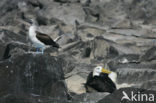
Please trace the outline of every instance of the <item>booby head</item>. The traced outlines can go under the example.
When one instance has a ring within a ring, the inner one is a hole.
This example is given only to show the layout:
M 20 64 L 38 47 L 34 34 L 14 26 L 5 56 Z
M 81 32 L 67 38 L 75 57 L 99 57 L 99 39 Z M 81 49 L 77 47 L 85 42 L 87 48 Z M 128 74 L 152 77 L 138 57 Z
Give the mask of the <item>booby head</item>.
M 37 21 L 34 19 L 30 19 L 30 24 L 36 26 L 38 25 Z
M 108 77 L 114 82 L 116 82 L 117 74 L 115 72 L 107 70 L 108 69 L 104 69 L 102 66 L 98 66 L 94 68 L 93 73 L 93 77 L 96 76 L 98 76 L 102 73 L 108 74 Z
M 38 24 L 36 20 L 34 19 L 25 19 L 26 23 L 27 22 L 32 26 L 38 26 Z

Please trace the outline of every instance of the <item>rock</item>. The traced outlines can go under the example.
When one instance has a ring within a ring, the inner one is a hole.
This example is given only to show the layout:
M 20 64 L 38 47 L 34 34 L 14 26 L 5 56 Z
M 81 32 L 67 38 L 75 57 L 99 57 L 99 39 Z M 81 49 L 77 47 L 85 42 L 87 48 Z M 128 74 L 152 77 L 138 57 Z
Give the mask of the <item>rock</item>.
M 155 8 L 156 0 L 43 0 L 1 0 L 0 7 L 0 85 L 0 103 L 67 103 L 70 98 L 70 102 L 96 102 L 103 97 L 99 96 L 104 94 L 93 93 L 95 94 L 85 94 L 83 86 L 84 81 L 86 80 L 88 75 L 96 66 L 100 65 L 109 69 L 117 73 L 118 75 L 116 84 L 117 88 L 128 87 L 134 87 L 155 90 L 156 66 L 155 50 L 156 42 L 156 31 Z M 63 37 L 57 41 L 62 47 L 58 49 L 51 47 L 46 49 L 43 55 L 34 53 L 37 50 L 29 45 L 28 36 L 27 38 L 29 24 L 24 21 L 31 18 L 34 18 L 38 21 L 40 30 L 50 35 L 54 39 L 59 36 Z M 73 101 L 67 91 L 67 87 L 73 94 Z M 107 102 L 115 101 L 115 97 Z M 64 78 L 67 82 L 67 86 L 65 85 Z M 118 96 L 118 92 L 114 95 Z M 36 65 L 38 63 L 41 65 Z M 65 79 L 63 74 L 65 74 Z
M 156 91 L 147 90 L 145 89 L 129 88 L 124 88 L 120 89 L 111 94 L 107 96 L 101 100 L 96 103 L 111 103 L 109 102 L 114 103 L 130 103 L 139 102 L 137 101 L 144 103 L 149 102 L 153 102 L 153 98 L 155 101 L 155 97 L 153 97 L 156 93 Z M 145 94 L 147 95 L 147 99 L 140 96 Z M 129 99 L 125 97 L 126 98 L 123 98 L 126 94 L 129 98 L 131 100 L 127 100 Z M 133 96 L 136 95 L 135 98 L 135 99 L 131 96 Z
M 0 59 L 1 61 L 4 57 L 5 49 L 5 47 L 6 49 L 5 44 L 0 44 L 0 51 L 1 51 L 0 55 Z
M 82 0 L 54 0 L 55 2 L 64 3 L 78 3 Z
M 122 1 L 120 2 L 119 2 L 116 0 L 108 0 L 108 2 L 106 1 L 103 2 L 105 3 L 99 3 L 99 6 L 96 7 L 100 8 L 97 10 L 100 12 L 100 16 L 99 21 L 103 23 L 102 24 L 110 26 L 117 23 L 118 21 L 122 21 L 122 20 L 126 19 L 127 14 L 126 13 L 124 9 L 122 9 L 123 5 Z
M 72 76 L 66 79 L 67 86 L 69 91 L 72 92 L 76 93 L 77 94 L 81 94 L 86 92 L 85 88 L 84 87 L 84 82 L 85 84 L 86 80 L 80 76 L 75 74 L 75 75 Z
M 77 95 L 73 97 L 73 101 L 71 102 L 76 103 L 96 103 L 97 102 L 108 95 L 110 94 L 108 93 L 82 93 L 84 94 Z
M 64 61 L 62 61 L 63 66 L 64 64 L 63 68 L 64 74 L 70 73 L 75 67 L 75 60 L 71 55 L 63 54 L 61 55 L 60 53 L 59 58 L 66 58 L 66 60 Z
M 118 76 L 117 80 L 119 84 L 122 83 L 136 84 L 137 85 L 144 82 L 151 80 L 155 80 L 154 79 L 156 76 L 156 70 L 149 68 L 151 67 L 146 67 L 143 65 L 139 65 L 143 67 L 136 67 L 138 66 L 131 67 L 127 67 L 131 65 L 130 64 L 128 65 L 124 65 L 126 66 L 119 69 L 116 70 L 118 71 L 116 71 L 118 75 Z
M 128 54 L 130 55 L 122 55 L 116 58 L 112 61 L 111 61 L 108 63 L 109 69 L 116 72 L 118 76 L 117 77 L 117 86 L 118 88 L 130 86 L 131 85 L 133 87 L 142 88 L 143 86 L 143 84 L 147 84 L 148 81 L 154 81 L 155 75 L 156 77 L 156 73 L 155 66 L 156 66 L 154 61 L 149 63 L 147 62 L 141 62 L 140 60 L 140 56 L 138 55 L 132 54 Z M 153 83 L 151 83 L 151 89 L 153 89 L 154 91 L 155 88 Z M 144 86 L 146 88 L 144 89 L 148 89 L 148 85 Z
M 59 81 L 54 84 L 53 84 L 51 88 L 52 88 L 51 91 L 51 96 L 52 98 L 56 98 L 57 100 L 57 102 L 62 102 L 60 103 L 68 102 L 68 99 L 71 99 L 69 94 L 68 93 L 68 92 L 65 81 L 63 80 L 61 81 Z
M 65 101 L 67 100 L 65 99 L 64 101 L 63 97 L 60 101 L 55 99 L 49 98 L 44 96 L 34 95 L 36 94 L 26 95 L 21 95 L 9 94 L 7 95 L 6 95 L 0 98 L 1 103 L 49 103 L 53 102 L 58 103 L 69 103 Z
M 141 60 L 144 61 L 149 61 L 156 60 L 156 46 L 151 47 L 149 50 L 146 51 L 144 55 L 142 55 Z
M 14 57 L 25 54 L 26 53 L 35 53 L 36 52 L 36 48 L 30 46 L 19 42 L 11 42 L 9 43 L 5 46 L 5 50 L 3 54 L 3 59 L 7 59 L 11 57 Z M 46 48 L 44 52 L 45 53 L 52 53 L 57 51 L 57 49 L 52 47 L 48 48 Z
M 61 47 L 62 46 L 66 45 L 73 42 L 75 41 L 70 37 L 65 35 L 63 36 L 62 37 L 59 41 L 58 39 L 58 43 Z M 71 34 L 69 34 L 69 35 L 73 35 Z M 67 35 L 68 35 L 68 34 L 67 34 Z
M 118 55 L 118 51 L 113 47 L 111 46 L 107 40 L 101 37 L 96 37 L 93 42 L 93 46 L 92 50 L 93 49 L 92 51 L 94 58 L 98 58 L 96 59 L 100 58 L 98 59 L 103 58 L 114 57 Z
M 128 63 L 120 64 L 121 63 L 114 65 L 113 72 L 114 70 L 117 74 L 117 88 L 126 87 L 130 86 L 133 87 L 142 88 L 143 86 L 143 84 L 147 84 L 148 81 L 154 81 L 156 76 L 155 63 L 149 63 L 151 64 L 145 63 L 144 64 L 138 63 L 140 64 L 132 63 Z M 156 84 L 152 83 L 151 82 L 150 89 L 155 90 L 155 85 Z M 145 89 L 148 89 L 148 85 L 144 85 Z M 112 70 L 113 63 L 111 66 L 109 65 Z
M 82 57 L 85 58 L 90 57 L 91 53 L 91 51 L 92 51 L 90 47 L 86 47 L 83 53 L 81 54 L 83 54 Z
M 84 10 L 86 14 L 86 21 L 93 22 L 93 23 L 98 22 L 100 17 L 100 12 L 99 14 L 98 8 L 94 7 L 91 8 L 87 7 L 85 8 L 84 9 Z M 86 5 L 88 5 L 90 4 L 86 2 Z
M 152 10 L 156 7 L 155 5 L 156 3 L 154 0 L 151 0 L 147 2 L 143 0 L 144 1 L 137 1 L 133 0 L 129 6 L 129 11 L 127 12 L 130 16 L 132 19 L 141 19 L 146 23 L 156 24 L 155 23 L 155 19 L 154 21 L 155 14 L 156 12 Z
M 113 60 L 108 63 L 108 66 L 111 68 L 109 69 L 115 70 L 113 69 L 117 69 L 117 65 L 131 63 L 139 63 L 140 62 L 139 58 L 140 60 L 140 55 L 132 54 L 123 54 L 125 55 L 120 55 Z
M 62 46 L 75 41 L 75 28 L 71 25 L 66 26 L 68 25 L 63 25 L 58 27 L 61 33 L 63 34 L 61 38 L 58 42 L 61 46 L 62 44 Z
M 129 29 L 133 28 L 132 23 L 130 20 L 126 19 L 121 21 L 120 21 L 117 23 L 111 26 L 113 27 L 110 28 L 115 29 Z
M 88 4 L 92 1 L 90 0 L 80 0 L 80 3 L 86 5 L 90 5 Z
M 14 33 L 14 32 L 7 30 L 0 30 L 0 43 L 8 43 L 12 41 L 15 41 L 16 43 L 16 41 L 24 43 L 26 43 L 26 37 L 22 35 Z
M 51 56 L 47 54 L 41 55 L 43 54 L 34 54 L 28 53 L 30 54 L 25 54 L 17 56 L 14 58 L 13 58 L 3 61 L 0 62 L 1 80 L 0 78 L 1 83 L 0 92 L 1 90 L 1 99 L 3 99 L 2 97 L 5 97 L 5 95 L 12 94 L 16 96 L 17 95 L 21 95 L 22 97 L 22 94 L 28 95 L 45 96 L 51 96 L 52 99 L 53 97 L 53 100 L 59 100 L 59 98 L 61 98 L 63 100 L 67 99 L 67 90 L 65 84 L 60 83 L 57 81 L 62 81 L 64 80 L 63 65 L 62 63 L 64 60 L 60 58 L 54 57 L 49 57 Z M 60 88 L 61 91 L 60 91 L 56 88 Z M 28 99 L 29 101 L 29 98 L 26 98 L 26 100 Z M 57 97 L 56 99 L 55 97 L 56 95 Z M 63 91 L 64 89 L 64 93 Z M 54 93 L 55 91 L 55 95 Z
M 24 54 L 24 53 L 29 51 L 29 48 L 32 49 L 28 46 L 23 44 L 11 42 L 12 43 L 9 43 L 6 45 L 5 50 L 3 54 L 3 59 L 7 59 L 11 57 L 16 57 L 16 56 Z
M 78 37 L 79 35 L 83 41 L 93 40 L 95 38 L 93 37 L 100 36 L 106 32 L 106 31 L 95 27 L 91 27 L 83 25 L 81 26 L 79 26 L 77 33 L 78 33 Z M 92 36 L 87 36 L 90 35 Z
M 53 2 L 49 3 L 49 2 L 45 5 L 48 5 L 46 9 L 43 11 L 41 9 L 40 14 L 41 15 L 45 15 L 46 18 L 52 18 L 50 17 L 59 18 L 57 19 L 61 20 L 66 24 L 70 24 L 74 25 L 75 20 L 78 20 L 80 22 L 84 22 L 85 18 L 85 14 L 81 5 L 77 4 L 64 5 L 62 6 L 57 3 L 51 3 Z M 46 15 L 47 14 L 49 15 Z
M 150 80 L 152 81 L 147 81 L 141 84 L 139 87 L 145 89 L 152 90 L 156 90 L 156 81 L 154 80 Z

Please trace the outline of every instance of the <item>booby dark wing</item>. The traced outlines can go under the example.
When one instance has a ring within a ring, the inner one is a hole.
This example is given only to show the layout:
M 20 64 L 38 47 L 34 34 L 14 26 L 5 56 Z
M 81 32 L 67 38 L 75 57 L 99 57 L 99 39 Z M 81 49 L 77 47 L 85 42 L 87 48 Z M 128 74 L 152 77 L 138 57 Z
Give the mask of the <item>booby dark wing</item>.
M 44 34 L 40 32 L 36 31 L 36 35 L 37 39 L 44 43 L 46 45 L 53 45 L 51 46 L 59 48 L 59 45 L 55 42 L 54 42 L 52 38 L 46 34 Z

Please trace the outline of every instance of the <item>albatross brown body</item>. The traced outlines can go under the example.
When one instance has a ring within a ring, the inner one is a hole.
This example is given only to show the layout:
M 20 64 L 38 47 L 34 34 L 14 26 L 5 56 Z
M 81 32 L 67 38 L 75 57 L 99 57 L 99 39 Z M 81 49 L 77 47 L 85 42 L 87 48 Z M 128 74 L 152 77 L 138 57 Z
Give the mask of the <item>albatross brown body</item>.
M 111 93 L 115 91 L 116 90 L 116 86 L 113 82 L 108 76 L 108 74 L 104 73 L 100 73 L 100 75 L 98 76 L 93 76 L 93 72 L 92 72 L 88 75 L 87 82 L 85 84 L 86 92 L 92 92 L 92 90 L 95 90 L 99 92 L 107 92 Z

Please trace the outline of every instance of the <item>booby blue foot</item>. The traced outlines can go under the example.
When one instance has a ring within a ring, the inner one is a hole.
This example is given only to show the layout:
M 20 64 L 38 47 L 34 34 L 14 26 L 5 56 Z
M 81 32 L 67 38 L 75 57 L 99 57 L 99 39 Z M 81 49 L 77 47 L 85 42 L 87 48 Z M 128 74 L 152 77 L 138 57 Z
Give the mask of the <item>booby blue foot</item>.
M 44 49 L 42 47 L 42 52 L 40 53 L 44 54 Z
M 39 53 L 39 48 L 37 48 L 36 51 L 36 53 Z

